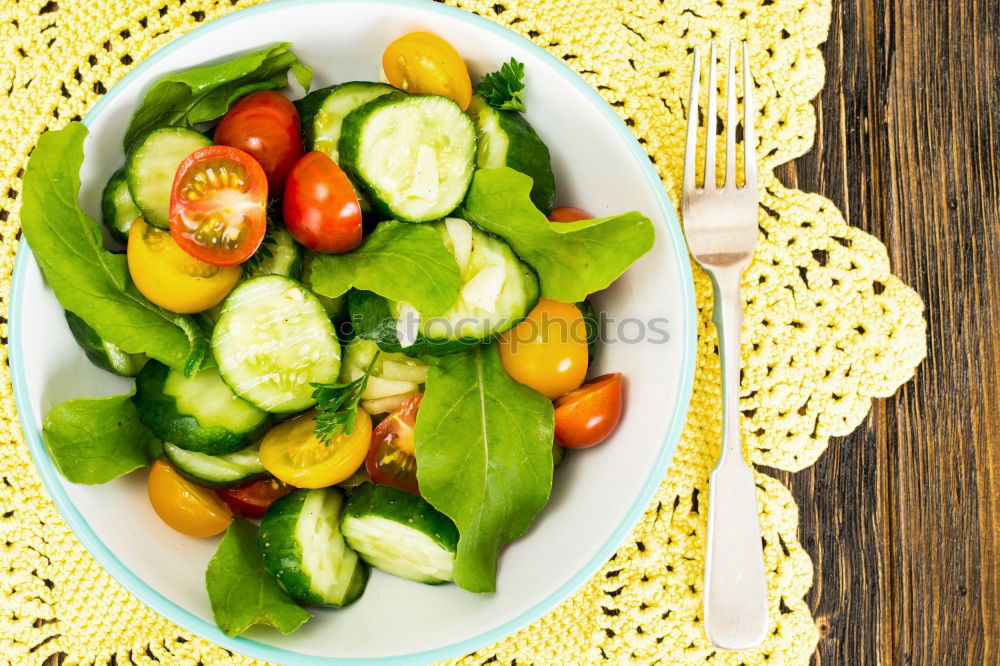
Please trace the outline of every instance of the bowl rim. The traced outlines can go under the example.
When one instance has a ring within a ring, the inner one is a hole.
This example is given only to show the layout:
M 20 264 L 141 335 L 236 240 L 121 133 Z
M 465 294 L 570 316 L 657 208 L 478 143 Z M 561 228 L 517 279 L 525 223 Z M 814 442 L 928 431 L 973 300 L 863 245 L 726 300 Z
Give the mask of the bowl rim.
M 494 33 L 531 51 L 588 98 L 621 137 L 639 162 L 666 221 L 667 235 L 681 274 L 682 310 L 687 314 L 680 327 L 682 358 L 678 395 L 660 451 L 630 509 L 592 558 L 550 595 L 507 622 L 469 638 L 442 647 L 390 657 L 338 658 L 302 654 L 240 636 L 228 637 L 216 626 L 164 597 L 127 568 L 97 536 L 66 493 L 44 442 L 27 394 L 25 368 L 21 351 L 22 295 L 25 275 L 32 253 L 23 237 L 19 242 L 11 281 L 8 348 L 13 391 L 20 424 L 42 482 L 69 527 L 102 567 L 140 601 L 181 628 L 229 650 L 269 662 L 332 665 L 414 664 L 455 658 L 506 638 L 550 611 L 580 588 L 614 553 L 640 519 L 662 481 L 675 452 L 684 427 L 692 391 L 696 356 L 697 319 L 693 279 L 685 242 L 675 210 L 658 175 L 641 145 L 607 102 L 570 67 L 537 45 L 503 26 L 465 10 L 424 0 L 365 0 L 369 3 L 403 7 L 451 16 Z M 211 21 L 166 44 L 132 69 L 89 110 L 82 121 L 87 125 L 136 77 L 195 38 L 255 15 L 295 6 L 350 3 L 358 0 L 283 0 L 249 7 Z

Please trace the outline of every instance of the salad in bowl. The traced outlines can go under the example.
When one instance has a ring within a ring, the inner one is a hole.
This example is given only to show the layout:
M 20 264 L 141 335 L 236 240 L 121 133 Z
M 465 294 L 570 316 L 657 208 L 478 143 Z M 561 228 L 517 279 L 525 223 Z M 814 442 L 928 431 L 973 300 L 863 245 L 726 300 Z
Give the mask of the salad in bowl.
M 654 246 L 654 225 L 637 211 L 595 219 L 581 209 L 553 206 L 557 185 L 547 144 L 524 116 L 525 69 L 512 58 L 474 84 L 461 56 L 447 41 L 426 31 L 393 38 L 380 60 L 384 81 L 346 81 L 310 91 L 311 70 L 285 42 L 165 76 L 152 85 L 120 134 L 126 158 L 103 189 L 100 226 L 78 204 L 86 125 L 75 122 L 41 137 L 26 169 L 21 218 L 25 238 L 79 345 L 94 365 L 135 381 L 130 394 L 57 403 L 46 415 L 42 435 L 56 467 L 70 483 L 101 485 L 145 467 L 149 503 L 165 524 L 189 538 L 221 537 L 215 555 L 205 563 L 205 585 L 216 624 L 229 637 L 263 623 L 291 633 L 312 616 L 308 608 L 349 606 L 364 595 L 373 569 L 420 584 L 453 584 L 474 594 L 495 592 L 500 549 L 526 532 L 560 480 L 553 474 L 568 449 L 587 449 L 607 440 L 622 418 L 625 380 L 621 372 L 590 376 L 600 348 L 598 314 L 589 296 L 608 287 Z

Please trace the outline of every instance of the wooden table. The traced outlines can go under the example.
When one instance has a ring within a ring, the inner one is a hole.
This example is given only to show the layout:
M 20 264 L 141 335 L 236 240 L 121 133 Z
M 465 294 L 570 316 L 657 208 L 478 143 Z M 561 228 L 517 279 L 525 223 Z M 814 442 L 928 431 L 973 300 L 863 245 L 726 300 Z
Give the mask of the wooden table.
M 777 474 L 791 488 L 801 507 L 801 539 L 816 566 L 816 580 L 808 599 L 822 634 L 815 664 L 1000 664 L 1000 388 L 1000 241 L 1000 3 L 996 0 L 835 0 L 833 22 L 825 50 L 827 85 L 817 101 L 819 128 L 815 149 L 778 173 L 788 185 L 824 194 L 842 208 L 848 221 L 886 242 L 894 271 L 923 296 L 929 325 L 928 358 L 894 398 L 876 401 L 866 423 L 849 437 L 834 441 L 816 465 L 798 474 Z

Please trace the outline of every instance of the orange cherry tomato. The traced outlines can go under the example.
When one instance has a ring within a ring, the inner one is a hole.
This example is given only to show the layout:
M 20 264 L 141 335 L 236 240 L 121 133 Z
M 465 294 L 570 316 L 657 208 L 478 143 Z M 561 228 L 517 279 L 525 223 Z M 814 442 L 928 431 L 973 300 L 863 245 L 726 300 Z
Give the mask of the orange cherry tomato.
M 588 351 L 586 325 L 579 309 L 575 305 L 542 298 L 529 314 L 527 318 L 499 338 L 499 349 L 502 363 L 510 376 L 549 398 L 554 399 L 580 386 L 584 381 L 588 367 Z
M 222 489 L 215 491 L 219 496 L 233 512 L 248 518 L 258 519 L 262 517 L 269 506 L 276 500 L 293 491 L 294 487 L 277 479 L 271 478 L 254 481 L 242 487 Z
M 548 216 L 548 221 L 565 223 L 570 222 L 593 219 L 593 216 L 580 208 L 572 207 L 558 207 L 553 209 Z
M 241 263 L 253 255 L 262 241 L 266 228 L 267 179 L 260 163 L 244 151 L 227 146 L 213 145 L 196 151 L 181 163 L 174 178 L 170 203 L 170 233 L 184 251 L 203 262 L 219 266 L 229 266 Z
M 416 474 L 416 464 L 414 438 L 414 429 L 417 413 L 424 394 L 417 394 L 406 399 L 391 415 L 386 418 L 375 428 L 366 460 L 366 468 L 369 476 L 374 483 L 393 486 L 419 495 Z
M 471 101 L 472 91 L 471 80 L 465 63 L 457 51 L 445 40 L 433 34 L 425 32 L 414 32 L 403 36 L 389 44 L 383 55 L 382 64 L 387 80 L 395 87 L 410 93 L 428 93 L 448 97 L 456 101 L 464 111 Z
M 621 416 L 623 400 L 623 382 L 621 373 L 614 373 L 600 376 L 577 389 L 562 396 L 555 401 L 555 439 L 558 444 L 570 448 L 585 448 L 593 446 L 605 440 L 617 426 Z
M 329 156 L 320 151 L 311 151 L 297 161 L 287 179 L 283 208 L 285 225 L 294 238 L 309 249 L 319 253 L 336 254 L 347 252 L 358 247 L 362 239 L 362 215 L 358 198 L 347 176 Z
M 243 150 L 259 162 L 267 177 L 269 193 L 272 198 L 281 195 L 289 171 L 303 153 L 299 114 L 293 104 L 281 94 L 274 91 L 258 91 L 245 96 L 232 105 L 215 130 L 214 139 L 215 144 L 231 146 Z
M 215 493 L 184 478 L 168 463 L 159 459 L 153 464 L 148 477 L 148 494 L 153 509 L 166 524 L 178 532 L 195 537 L 208 537 L 216 535 L 227 529 L 232 516 L 231 510 Z

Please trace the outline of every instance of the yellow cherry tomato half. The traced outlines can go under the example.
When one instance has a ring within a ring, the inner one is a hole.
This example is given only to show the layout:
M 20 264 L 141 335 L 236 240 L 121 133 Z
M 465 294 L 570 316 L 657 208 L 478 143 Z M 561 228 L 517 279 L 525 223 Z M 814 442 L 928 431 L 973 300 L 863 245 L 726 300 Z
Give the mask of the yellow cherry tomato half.
M 389 44 L 383 55 L 382 64 L 387 80 L 395 87 L 410 93 L 428 93 L 448 97 L 455 100 L 464 111 L 471 101 L 472 89 L 469 73 L 464 61 L 456 50 L 445 40 L 433 34 L 425 32 L 414 32 L 403 36 Z
M 352 476 L 365 461 L 371 437 L 372 429 L 370 416 L 364 410 L 358 409 L 352 433 L 335 435 L 327 444 L 314 434 L 315 424 L 315 409 L 273 427 L 263 438 L 259 453 L 260 462 L 268 471 L 280 480 L 299 488 L 322 488 L 342 482 Z
M 499 343 L 501 361 L 510 376 L 549 398 L 554 399 L 581 386 L 588 370 L 588 352 L 586 326 L 581 313 L 575 305 L 542 298 L 527 318 L 501 336 Z
M 148 477 L 148 493 L 151 505 L 162 521 L 178 532 L 195 537 L 211 537 L 226 530 L 232 517 L 232 511 L 213 491 L 198 485 L 182 477 L 173 466 L 161 459 L 153 464 Z
M 127 257 L 130 274 L 135 285 L 144 296 L 157 305 L 176 313 L 194 313 L 206 310 L 220 303 L 233 288 L 241 277 L 241 268 L 237 266 L 219 267 L 196 259 L 181 249 L 169 232 L 150 226 L 142 218 L 137 218 L 130 228 L 127 249 Z

